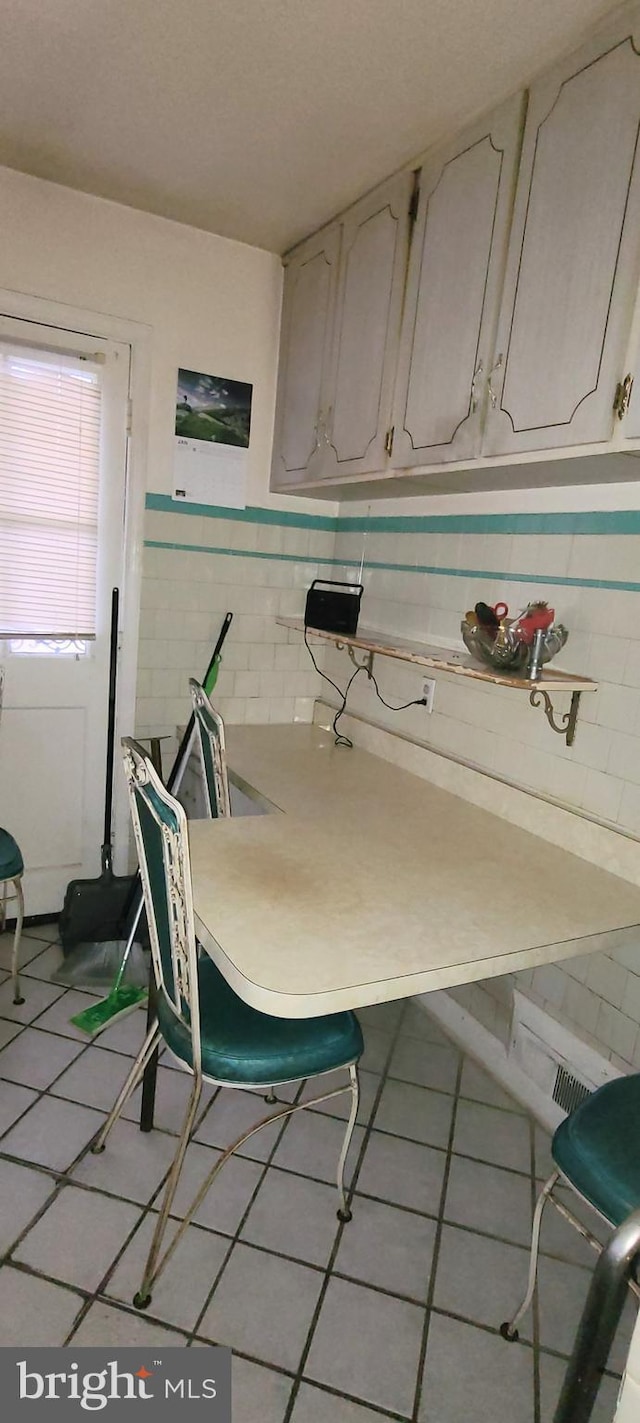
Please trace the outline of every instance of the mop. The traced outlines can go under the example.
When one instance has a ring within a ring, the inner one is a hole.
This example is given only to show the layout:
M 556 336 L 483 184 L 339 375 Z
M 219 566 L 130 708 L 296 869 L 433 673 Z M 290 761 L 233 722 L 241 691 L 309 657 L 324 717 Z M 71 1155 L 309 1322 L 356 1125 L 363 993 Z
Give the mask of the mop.
M 115 979 L 106 998 L 100 1003 L 91 1006 L 71 1019 L 72 1023 L 90 1036 L 95 1036 L 118 1018 L 138 1007 L 147 997 L 148 969 L 142 956 L 142 951 L 135 938 L 144 906 L 142 887 L 138 873 L 134 881 L 135 897 L 132 905 L 133 917 L 123 952 L 122 940 L 99 946 L 111 951 L 112 974 L 114 952 L 118 953 L 119 963 Z M 179 788 L 191 753 L 195 729 L 195 720 L 192 712 L 167 782 L 167 790 L 175 793 Z M 217 679 L 222 647 L 234 614 L 227 612 L 202 685 L 209 694 L 213 689 Z M 135 951 L 138 955 L 132 982 L 124 982 L 125 975 Z M 144 967 L 144 981 L 140 982 L 139 963 L 141 959 Z M 52 979 L 59 982 L 59 974 L 64 973 L 64 966 Z

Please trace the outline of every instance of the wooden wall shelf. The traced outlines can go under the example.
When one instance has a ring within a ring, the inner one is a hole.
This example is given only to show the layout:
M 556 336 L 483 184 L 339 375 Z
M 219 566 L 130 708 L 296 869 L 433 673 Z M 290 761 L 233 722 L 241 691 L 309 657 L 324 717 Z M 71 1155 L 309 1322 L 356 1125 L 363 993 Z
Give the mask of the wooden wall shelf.
M 567 745 L 572 745 L 575 736 L 580 694 L 597 690 L 597 682 L 565 671 L 551 671 L 548 666 L 542 670 L 541 676 L 535 680 L 484 667 L 467 653 L 427 646 L 413 641 L 361 628 L 356 635 L 347 635 L 308 627 L 309 635 L 335 643 L 340 648 L 345 648 L 355 663 L 354 650 L 359 649 L 368 654 L 362 665 L 370 674 L 375 654 L 393 658 L 439 671 L 529 693 L 531 706 L 542 705 L 550 727 L 565 738 Z M 557 720 L 550 693 L 571 693 L 570 709 Z M 301 633 L 306 629 L 303 619 L 279 617 L 275 619 L 279 625 Z

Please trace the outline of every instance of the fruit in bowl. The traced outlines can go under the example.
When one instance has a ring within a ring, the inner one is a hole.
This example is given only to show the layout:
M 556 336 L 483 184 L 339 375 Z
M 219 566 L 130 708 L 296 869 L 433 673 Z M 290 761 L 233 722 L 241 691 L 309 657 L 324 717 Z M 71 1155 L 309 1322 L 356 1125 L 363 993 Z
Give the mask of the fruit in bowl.
M 533 602 L 516 618 L 508 619 L 508 605 L 499 603 L 493 608 L 483 603 L 476 604 L 475 609 L 467 612 L 461 623 L 461 631 L 464 643 L 471 655 L 495 670 L 508 671 L 523 676 L 527 675 L 536 634 L 541 632 L 539 661 L 546 664 L 562 649 L 568 638 L 568 631 L 563 625 L 554 623 L 555 611 L 543 602 Z

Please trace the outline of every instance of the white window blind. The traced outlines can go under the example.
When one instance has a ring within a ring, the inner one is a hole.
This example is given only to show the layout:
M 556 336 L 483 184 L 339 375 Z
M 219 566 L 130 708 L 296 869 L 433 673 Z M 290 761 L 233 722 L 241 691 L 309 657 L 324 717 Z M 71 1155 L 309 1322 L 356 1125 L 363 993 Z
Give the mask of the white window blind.
M 0 638 L 95 638 L 96 626 L 96 586 L 101 406 L 101 374 L 99 366 L 81 358 L 0 343 Z

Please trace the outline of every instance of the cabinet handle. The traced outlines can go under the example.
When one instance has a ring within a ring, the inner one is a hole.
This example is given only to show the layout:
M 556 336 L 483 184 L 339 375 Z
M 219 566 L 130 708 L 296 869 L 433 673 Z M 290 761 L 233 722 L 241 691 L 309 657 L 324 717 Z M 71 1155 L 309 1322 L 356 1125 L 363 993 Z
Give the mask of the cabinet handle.
M 502 368 L 503 362 L 503 353 L 500 353 L 494 365 L 491 369 L 488 375 L 488 390 L 492 410 L 496 408 L 498 399 L 498 393 L 493 389 L 492 378 L 493 375 Z
M 483 372 L 483 361 L 480 360 L 474 372 L 471 385 L 470 396 L 470 403 L 471 413 L 475 413 L 479 403 L 477 395 L 477 383 L 479 378 Z
M 633 377 L 629 372 L 622 382 L 617 385 L 615 395 L 613 407 L 614 411 L 617 415 L 619 420 L 622 420 L 629 407 L 634 381 Z

